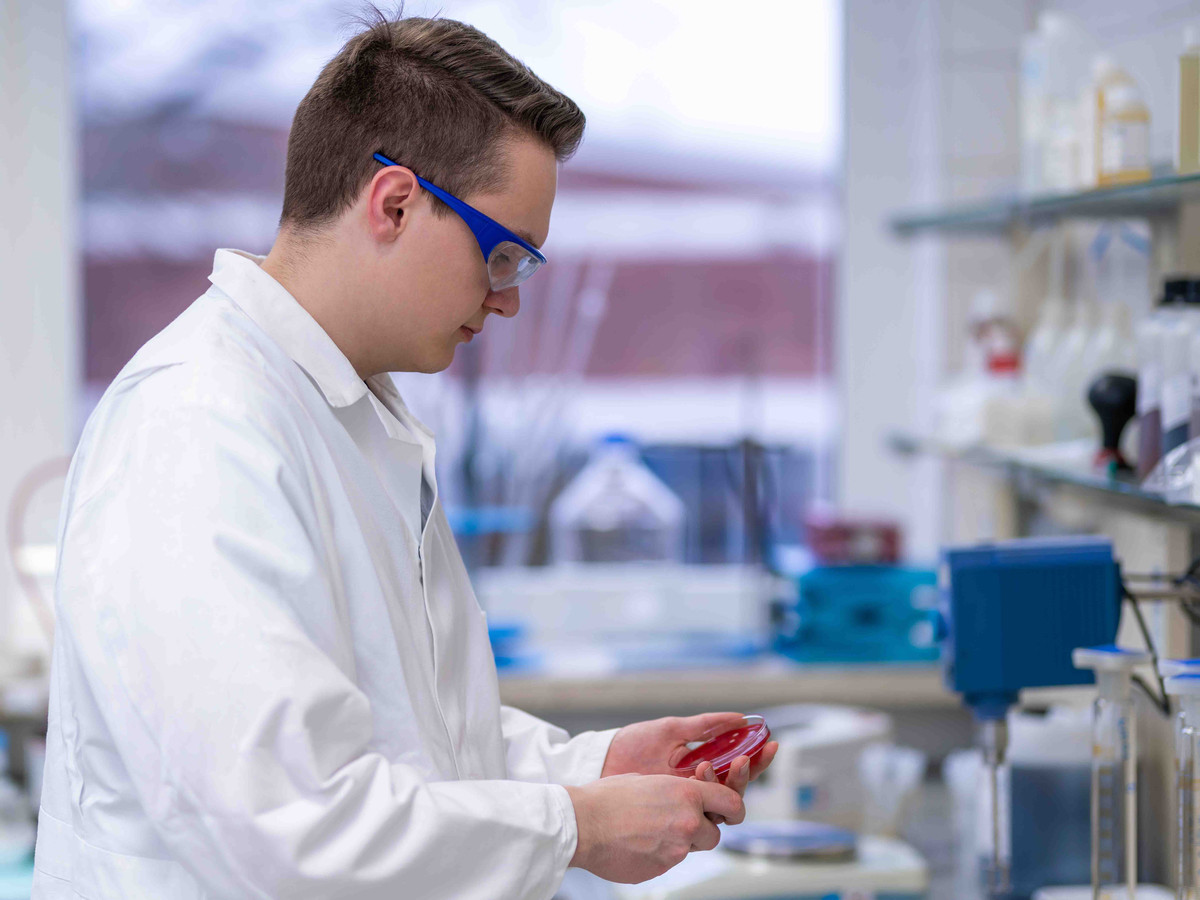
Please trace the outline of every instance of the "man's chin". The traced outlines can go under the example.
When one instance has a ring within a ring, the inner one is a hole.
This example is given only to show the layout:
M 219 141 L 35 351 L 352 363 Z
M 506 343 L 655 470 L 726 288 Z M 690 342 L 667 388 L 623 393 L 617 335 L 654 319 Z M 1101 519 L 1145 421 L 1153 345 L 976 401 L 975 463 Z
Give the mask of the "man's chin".
M 445 355 L 439 358 L 435 357 L 422 361 L 421 365 L 416 371 L 425 374 L 435 374 L 444 371 L 449 368 L 453 362 L 457 345 L 453 345 Z

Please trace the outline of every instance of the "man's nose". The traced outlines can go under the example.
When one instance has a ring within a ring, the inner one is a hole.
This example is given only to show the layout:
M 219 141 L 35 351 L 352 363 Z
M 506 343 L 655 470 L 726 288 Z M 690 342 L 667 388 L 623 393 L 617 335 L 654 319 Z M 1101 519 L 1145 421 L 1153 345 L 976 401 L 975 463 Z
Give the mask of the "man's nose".
M 501 291 L 489 293 L 484 306 L 506 318 L 512 318 L 518 314 L 520 307 L 519 287 L 513 287 Z

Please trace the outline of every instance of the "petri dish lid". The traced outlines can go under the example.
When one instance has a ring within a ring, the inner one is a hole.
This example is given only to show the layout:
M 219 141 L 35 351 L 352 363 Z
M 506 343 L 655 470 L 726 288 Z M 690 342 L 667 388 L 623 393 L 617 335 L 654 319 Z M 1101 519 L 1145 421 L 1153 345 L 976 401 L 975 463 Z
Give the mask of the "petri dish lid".
M 770 739 L 770 729 L 761 715 L 746 715 L 731 728 L 727 725 L 721 725 L 703 734 L 699 740 L 688 745 L 684 754 L 670 766 L 674 774 L 686 777 L 690 777 L 701 762 L 708 761 L 713 764 L 715 775 L 722 776 L 728 772 L 734 760 L 740 756 L 752 757 L 759 753 Z
M 745 823 L 723 832 L 720 846 L 730 852 L 753 856 L 832 863 L 853 861 L 856 857 L 857 838 L 854 832 L 819 823 L 799 821 Z

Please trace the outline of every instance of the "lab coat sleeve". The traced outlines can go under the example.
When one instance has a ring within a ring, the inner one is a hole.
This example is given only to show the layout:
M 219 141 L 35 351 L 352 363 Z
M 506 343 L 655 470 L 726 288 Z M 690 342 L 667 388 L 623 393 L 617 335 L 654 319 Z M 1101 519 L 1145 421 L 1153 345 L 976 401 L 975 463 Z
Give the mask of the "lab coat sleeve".
M 576 848 L 576 824 L 570 798 L 563 786 L 502 781 L 426 782 L 415 770 L 369 750 L 372 726 L 368 700 L 348 675 L 354 663 L 318 536 L 329 527 L 285 419 L 262 414 L 263 403 L 217 399 L 187 402 L 191 392 L 182 389 L 183 403 L 155 413 L 128 436 L 121 463 L 74 503 L 64 523 L 58 590 L 60 619 L 141 802 L 165 844 L 213 897 L 492 900 L 499 897 L 546 900 L 554 894 Z
M 581 733 L 572 739 L 565 730 L 513 707 L 503 706 L 501 723 L 506 749 L 508 772 L 511 778 L 529 782 L 547 782 L 565 785 L 581 785 L 599 779 L 611 743 L 617 729 Z

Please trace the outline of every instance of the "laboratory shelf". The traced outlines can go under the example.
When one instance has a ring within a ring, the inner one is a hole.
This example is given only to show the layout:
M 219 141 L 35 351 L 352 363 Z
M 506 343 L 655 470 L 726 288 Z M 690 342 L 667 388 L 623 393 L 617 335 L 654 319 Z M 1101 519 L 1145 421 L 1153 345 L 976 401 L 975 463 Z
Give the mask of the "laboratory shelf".
M 953 236 L 958 235 L 1004 234 L 1016 226 L 1034 226 L 1070 218 L 1164 217 L 1173 213 L 1186 201 L 1200 201 L 1200 173 L 1184 175 L 1169 174 L 1137 183 L 1075 192 L 1028 196 L 1013 195 L 928 209 L 901 212 L 890 219 L 891 230 L 904 238 L 923 233 L 941 233 Z
M 937 664 L 802 664 L 771 655 L 751 664 L 728 669 L 623 672 L 604 675 L 578 675 L 540 671 L 500 675 L 500 689 L 503 702 L 542 716 L 566 709 L 576 713 L 674 709 L 757 709 L 796 702 L 862 705 L 885 709 L 959 709 L 962 702 L 945 688 Z
M 1106 505 L 1167 520 L 1195 524 L 1200 523 L 1200 504 L 1167 502 L 1162 494 L 1146 490 L 1131 482 L 1104 475 L 1087 468 L 1057 464 L 1046 459 L 1042 448 L 1003 449 L 979 445 L 957 446 L 932 438 L 894 432 L 886 439 L 890 449 L 903 455 L 926 455 L 999 471 L 1020 484 L 1062 486 L 1075 489 Z

